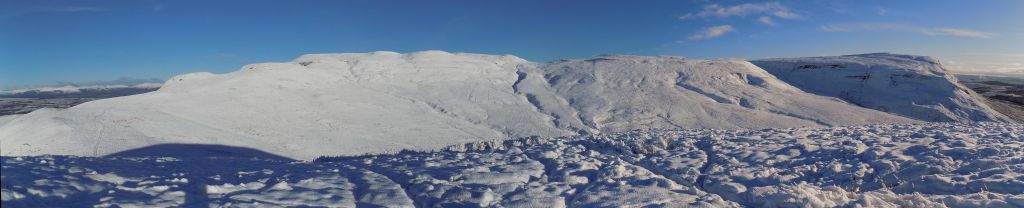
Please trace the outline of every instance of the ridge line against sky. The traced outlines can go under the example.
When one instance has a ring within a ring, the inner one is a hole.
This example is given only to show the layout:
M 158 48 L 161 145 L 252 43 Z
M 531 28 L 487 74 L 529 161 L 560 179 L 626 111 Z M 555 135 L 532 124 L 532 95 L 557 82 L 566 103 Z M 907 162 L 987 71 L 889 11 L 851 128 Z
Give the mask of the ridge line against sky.
M 852 1 L 830 0 L 804 1 L 647 1 L 640 3 L 624 1 L 444 1 L 440 2 L 355 0 L 351 1 L 157 1 L 50 1 L 0 0 L 0 87 L 39 85 L 61 82 L 83 82 L 114 79 L 119 77 L 164 78 L 183 73 L 205 71 L 220 73 L 234 71 L 248 63 L 289 61 L 303 54 L 322 53 L 388 51 L 407 52 L 430 50 L 492 54 L 511 54 L 533 61 L 547 61 L 565 58 L 585 58 L 600 54 L 673 55 L 704 59 L 725 58 L 756 58 L 834 55 L 886 52 L 933 56 L 940 59 L 947 68 L 960 71 L 1024 72 L 1024 1 L 1002 0 L 975 2 L 945 0 L 933 1 Z

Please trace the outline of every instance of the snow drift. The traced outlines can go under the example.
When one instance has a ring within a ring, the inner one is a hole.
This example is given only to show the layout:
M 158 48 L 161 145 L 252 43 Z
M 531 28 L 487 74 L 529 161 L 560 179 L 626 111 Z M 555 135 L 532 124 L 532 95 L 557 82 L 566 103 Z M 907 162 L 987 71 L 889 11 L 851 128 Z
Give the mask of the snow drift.
M 751 62 L 790 84 L 811 93 L 840 98 L 860 106 L 926 121 L 945 122 L 988 121 L 1010 122 L 1009 118 L 992 109 L 984 102 L 984 98 L 957 82 L 954 74 L 947 72 L 938 61 L 930 57 L 880 53 L 842 56 L 794 58 L 781 58 L 757 60 Z
M 253 148 L 298 159 L 309 159 L 321 155 L 380 153 L 408 149 L 434 149 L 455 143 L 529 136 L 547 137 L 619 131 L 641 128 L 709 128 L 748 129 L 914 122 L 914 120 L 851 105 L 839 99 L 808 93 L 781 80 L 749 62 L 736 60 L 693 60 L 676 57 L 604 56 L 588 60 L 571 60 L 548 63 L 534 63 L 516 57 L 427 51 L 408 54 L 388 52 L 306 55 L 288 63 L 268 63 L 248 65 L 235 72 L 224 74 L 196 73 L 173 77 L 156 92 L 90 102 L 64 110 L 44 110 L 1 120 L 6 122 L 0 128 L 0 155 L 62 154 L 96 156 L 158 144 L 218 144 Z M 923 95 L 932 92 L 924 85 L 914 85 Z

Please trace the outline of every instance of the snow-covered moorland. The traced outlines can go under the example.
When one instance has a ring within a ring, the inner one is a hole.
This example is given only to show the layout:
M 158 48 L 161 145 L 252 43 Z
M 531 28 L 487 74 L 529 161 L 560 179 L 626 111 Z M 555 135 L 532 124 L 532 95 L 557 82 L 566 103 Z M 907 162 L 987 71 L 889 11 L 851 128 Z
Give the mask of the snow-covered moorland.
M 445 207 L 468 206 L 522 207 L 685 206 L 734 207 L 1019 207 L 1024 206 L 1024 125 L 995 123 L 934 123 L 911 125 L 878 125 L 823 128 L 789 128 L 743 131 L 719 130 L 639 130 L 620 133 L 556 138 L 531 138 L 457 145 L 435 152 L 404 152 L 394 155 L 323 158 L 313 162 L 299 162 L 257 151 L 249 152 L 260 160 L 227 155 L 183 155 L 174 151 L 149 151 L 151 157 L 140 157 L 134 152 L 121 152 L 105 158 L 65 156 L 3 157 L 1 195 L 4 206 L 144 206 L 269 206 L 324 205 L 348 207 Z
M 697 60 L 678 57 L 602 56 L 585 60 L 567 60 L 544 63 L 530 62 L 511 55 L 490 55 L 425 51 L 407 54 L 388 52 L 305 55 L 291 62 L 253 64 L 227 74 L 196 73 L 177 76 L 169 80 L 157 92 L 93 101 L 63 110 L 44 110 L 0 119 L 6 121 L 0 128 L 0 155 L 17 156 L 49 154 L 95 156 L 166 143 L 217 144 L 247 147 L 296 158 L 307 159 L 326 154 L 359 154 L 392 152 L 405 149 L 428 150 L 460 143 L 532 136 L 551 137 L 576 135 L 580 133 L 608 133 L 643 128 L 683 129 L 695 128 L 749 129 L 855 125 L 886 123 L 913 123 L 917 120 L 854 105 L 840 99 L 806 92 L 745 60 Z M 985 106 L 976 100 L 951 97 L 945 84 L 899 91 L 907 95 L 957 101 L 922 107 L 944 112 L 964 106 Z M 979 119 L 997 116 L 997 112 L 980 111 L 974 114 Z M 900 105 L 916 105 L 914 100 L 898 100 Z M 929 64 L 907 60 L 908 67 Z M 948 83 L 947 77 L 936 77 L 934 83 Z M 875 62 L 884 63 L 885 56 Z

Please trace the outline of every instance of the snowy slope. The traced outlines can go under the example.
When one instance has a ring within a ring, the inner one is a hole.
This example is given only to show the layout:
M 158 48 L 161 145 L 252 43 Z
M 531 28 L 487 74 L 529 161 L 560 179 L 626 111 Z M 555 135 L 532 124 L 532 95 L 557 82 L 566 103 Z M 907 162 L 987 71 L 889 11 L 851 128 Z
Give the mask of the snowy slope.
M 668 131 L 650 130 L 560 138 L 533 138 L 459 145 L 435 152 L 405 152 L 395 155 L 325 158 L 315 162 L 294 162 L 266 157 L 259 159 L 223 157 L 131 157 L 122 155 L 100 158 L 65 156 L 3 157 L 0 191 L 3 207 L 95 206 L 106 207 L 258 207 L 298 206 L 364 207 L 787 207 L 1023 207 L 1024 200 L 1024 125 L 1002 123 L 934 123 L 919 125 L 880 125 L 822 128 L 774 129 L 751 131 L 699 130 Z
M 944 69 L 938 61 L 929 57 L 881 53 L 841 56 L 794 58 L 779 58 L 750 61 L 792 85 L 812 93 L 841 98 L 857 105 L 921 120 L 943 122 L 988 121 L 1011 122 L 1009 118 L 992 109 L 983 102 L 983 98 L 957 82 L 955 76 Z
M 746 61 L 734 60 L 691 60 L 679 57 L 603 56 L 587 60 L 570 60 L 551 63 L 542 66 L 541 72 L 527 74 L 539 74 L 525 79 L 543 78 L 549 84 L 547 89 L 525 89 L 520 91 L 534 95 L 540 110 L 549 114 L 573 128 L 593 128 L 605 132 L 625 131 L 640 128 L 725 128 L 729 129 L 744 128 L 748 129 L 826 125 L 853 125 L 857 124 L 903 122 L 907 121 L 869 109 L 854 107 L 837 99 L 809 94 L 791 86 Z M 561 103 L 544 97 L 560 99 L 569 107 L 568 112 Z
M 152 93 L 89 102 L 68 109 L 32 112 L 0 127 L 1 155 L 62 154 L 96 156 L 162 143 L 215 144 L 250 147 L 295 158 L 309 159 L 323 154 L 355 154 L 393 152 L 404 149 L 432 149 L 463 142 L 531 136 L 552 137 L 587 132 L 611 132 L 643 128 L 722 128 L 739 129 L 914 122 L 909 119 L 850 105 L 837 99 L 806 93 L 783 82 L 748 62 L 727 60 L 690 60 L 673 57 L 649 57 L 615 56 L 541 64 L 515 57 L 427 51 L 409 54 L 381 52 L 362 54 L 323 54 L 303 56 L 290 63 L 269 63 L 248 65 L 241 70 L 226 74 L 195 73 L 178 76 L 167 81 L 161 89 Z

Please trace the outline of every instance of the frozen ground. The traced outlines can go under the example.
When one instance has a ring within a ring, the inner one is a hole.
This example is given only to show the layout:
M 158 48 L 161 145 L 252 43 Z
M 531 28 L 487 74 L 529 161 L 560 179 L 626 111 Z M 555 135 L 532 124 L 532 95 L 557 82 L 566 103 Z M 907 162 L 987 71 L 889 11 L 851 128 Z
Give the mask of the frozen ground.
M 118 153 L 106 158 L 63 156 L 2 157 L 2 193 L 3 207 L 88 206 L 110 207 L 193 206 L 292 206 L 296 205 L 358 207 L 499 207 L 698 206 L 733 207 L 1024 207 L 1024 125 L 995 123 L 952 124 L 882 125 L 850 127 L 756 130 L 752 131 L 698 130 L 669 131 L 643 130 L 620 133 L 547 139 L 533 138 L 459 145 L 435 152 L 404 152 L 394 155 L 322 158 L 314 162 L 293 161 L 255 150 L 222 146 L 204 146 L 208 151 L 176 151 L 181 146 L 165 145 Z M 236 155 L 247 155 L 263 159 L 242 158 Z

